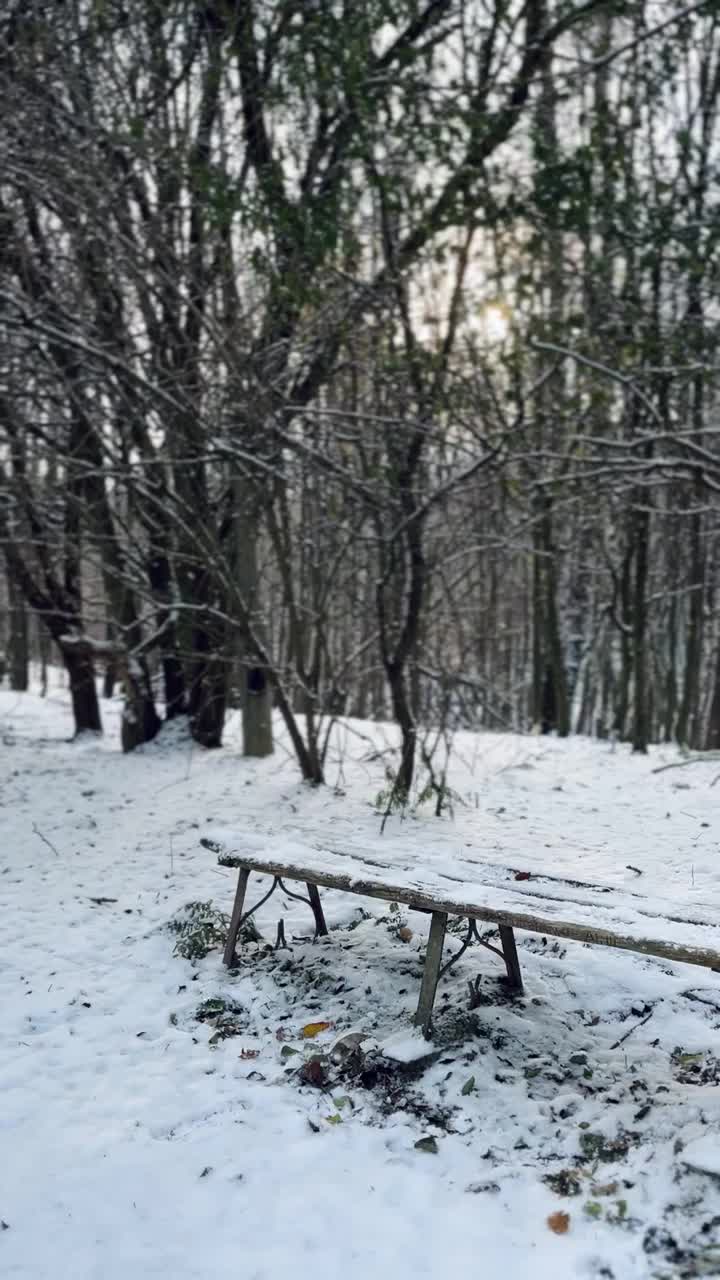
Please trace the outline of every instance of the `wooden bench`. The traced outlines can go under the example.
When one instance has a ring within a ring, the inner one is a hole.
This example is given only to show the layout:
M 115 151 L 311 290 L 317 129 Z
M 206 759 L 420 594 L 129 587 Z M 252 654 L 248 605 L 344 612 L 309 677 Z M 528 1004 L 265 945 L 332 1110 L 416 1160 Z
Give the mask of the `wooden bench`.
M 428 1035 L 438 979 L 474 940 L 503 958 L 511 990 L 522 991 L 522 978 L 514 934 L 514 929 L 622 949 L 720 971 L 720 915 L 711 909 L 671 901 L 615 887 L 520 871 L 487 862 L 462 850 L 449 859 L 447 854 L 403 853 L 392 846 L 385 850 L 315 848 L 282 838 L 245 836 L 222 828 L 201 839 L 201 844 L 218 855 L 218 865 L 238 869 L 238 880 L 223 963 L 234 965 L 237 936 L 243 924 L 278 887 L 291 897 L 302 897 L 288 890 L 283 881 L 305 882 L 318 936 L 328 933 L 318 890 L 322 887 L 402 904 L 431 915 L 431 925 L 415 1022 Z M 468 919 L 468 934 L 459 952 L 443 967 L 442 960 L 448 916 Z M 244 909 L 248 880 L 252 871 L 272 878 L 271 888 L 249 911 Z M 476 932 L 479 920 L 499 929 L 501 949 L 494 947 Z

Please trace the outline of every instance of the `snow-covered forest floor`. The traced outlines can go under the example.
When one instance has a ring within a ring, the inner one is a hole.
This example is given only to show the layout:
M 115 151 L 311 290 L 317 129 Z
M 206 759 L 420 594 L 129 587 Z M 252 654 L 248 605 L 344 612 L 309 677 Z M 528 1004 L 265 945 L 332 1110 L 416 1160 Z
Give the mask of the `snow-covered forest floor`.
M 681 759 L 671 747 L 637 758 L 623 745 L 484 734 L 458 736 L 452 769 L 453 813 L 437 820 L 430 805 L 388 822 L 382 836 L 376 798 L 383 788 L 390 730 L 354 723 L 337 734 L 325 789 L 306 789 L 283 745 L 269 761 L 243 761 L 234 720 L 223 752 L 201 753 L 176 728 L 128 758 L 117 748 L 119 705 L 104 703 L 105 740 L 72 743 L 66 693 L 54 687 L 47 698 L 0 692 L 1 949 L 0 954 L 0 1275 L 14 1278 L 232 1280 L 386 1280 L 495 1272 L 508 1279 L 720 1276 L 720 976 L 631 954 L 518 934 L 526 991 L 513 999 L 498 982 L 500 964 L 487 951 L 472 947 L 441 983 L 431 1057 L 404 1062 L 428 920 L 347 895 L 324 894 L 331 936 L 314 944 L 308 908 L 275 895 L 258 916 L 265 942 L 246 946 L 238 972 L 224 972 L 217 944 L 198 962 L 178 955 L 170 924 L 191 901 L 229 912 L 235 881 L 198 842 L 212 823 L 341 846 L 343 838 L 427 847 L 465 847 L 518 870 L 540 868 L 720 909 L 717 761 L 654 773 L 659 764 Z M 355 1031 L 368 1037 L 357 1051 L 331 1050 Z M 270 950 L 281 915 L 290 949 Z M 303 1029 L 318 1022 L 332 1025 L 304 1038 Z

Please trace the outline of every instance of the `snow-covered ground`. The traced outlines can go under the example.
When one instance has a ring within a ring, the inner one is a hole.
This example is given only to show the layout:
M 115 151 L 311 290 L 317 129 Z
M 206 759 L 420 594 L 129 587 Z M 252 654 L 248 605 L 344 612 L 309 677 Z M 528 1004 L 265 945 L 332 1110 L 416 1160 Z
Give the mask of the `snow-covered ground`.
M 0 692 L 0 1142 L 0 1276 L 25 1280 L 126 1280 L 137 1277 L 207 1280 L 383 1280 L 499 1272 L 504 1280 L 720 1276 L 720 976 L 627 953 L 517 935 L 527 991 L 511 999 L 496 980 L 501 966 L 487 951 L 471 948 L 441 984 L 432 1057 L 419 1061 L 409 1030 L 418 988 L 427 918 L 337 894 L 323 895 L 332 933 L 314 944 L 308 908 L 275 895 L 258 916 L 265 943 L 247 945 L 238 972 L 224 972 L 217 947 L 196 963 L 177 954 L 169 922 L 191 901 L 229 911 L 235 879 L 198 844 L 203 831 L 219 825 L 313 842 L 374 844 L 465 851 L 522 869 L 570 874 L 720 911 L 717 761 L 652 772 L 679 757 L 669 747 L 642 758 L 608 744 L 495 735 L 459 736 L 450 780 L 456 794 L 452 815 L 437 820 L 429 807 L 388 821 L 383 835 L 374 801 L 383 786 L 389 731 L 354 723 L 337 736 L 327 788 L 305 789 L 285 748 L 263 763 L 243 761 L 234 722 L 222 753 L 193 750 L 179 728 L 129 758 L 118 752 L 117 704 L 104 704 L 105 740 L 71 743 L 66 693 L 56 686 L 46 698 Z M 368 1037 L 358 1050 L 330 1052 L 353 1031 Z M 290 949 L 271 950 L 281 915 Z M 305 1038 L 303 1028 L 332 1024 Z

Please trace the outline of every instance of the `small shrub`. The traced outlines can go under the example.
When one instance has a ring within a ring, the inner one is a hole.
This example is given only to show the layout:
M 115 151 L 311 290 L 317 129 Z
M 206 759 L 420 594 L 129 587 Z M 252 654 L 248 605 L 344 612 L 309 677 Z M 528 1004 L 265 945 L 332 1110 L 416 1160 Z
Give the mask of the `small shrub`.
M 229 917 L 215 908 L 211 900 L 206 902 L 198 901 L 187 903 L 177 915 L 169 922 L 168 929 L 177 936 L 173 953 L 193 961 L 200 961 L 214 949 L 224 945 L 229 926 Z

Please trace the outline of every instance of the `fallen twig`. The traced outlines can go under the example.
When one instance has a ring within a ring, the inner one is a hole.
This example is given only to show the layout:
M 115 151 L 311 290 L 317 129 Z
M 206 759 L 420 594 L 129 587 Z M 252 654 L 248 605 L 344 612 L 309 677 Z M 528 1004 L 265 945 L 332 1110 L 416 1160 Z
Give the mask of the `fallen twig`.
M 619 1039 L 610 1047 L 614 1050 L 621 1045 L 638 1029 L 646 1024 L 652 1016 L 654 1012 L 654 1006 L 647 1015 L 639 1022 L 632 1027 Z
M 709 752 L 697 755 L 682 760 L 669 763 L 653 768 L 651 772 L 657 774 L 671 769 L 683 767 L 696 763 L 709 762 L 720 760 L 720 753 L 716 752 Z
M 32 830 L 52 851 L 58 858 L 60 855 L 56 847 L 51 842 L 38 828 L 34 823 L 32 829 Z

